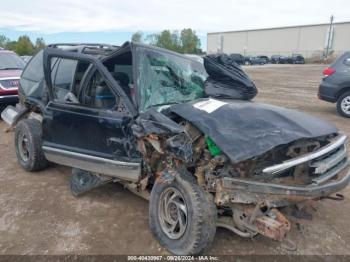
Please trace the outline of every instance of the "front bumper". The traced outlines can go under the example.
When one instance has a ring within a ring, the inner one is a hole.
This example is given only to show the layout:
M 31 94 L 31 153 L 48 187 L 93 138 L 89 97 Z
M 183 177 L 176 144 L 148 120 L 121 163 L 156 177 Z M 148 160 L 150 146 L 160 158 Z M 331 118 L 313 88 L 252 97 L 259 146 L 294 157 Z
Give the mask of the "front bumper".
M 304 184 L 288 184 L 282 180 L 277 183 L 256 181 L 251 179 L 245 179 L 230 177 L 224 177 L 216 181 L 216 202 L 218 206 L 226 203 L 255 204 L 265 202 L 268 206 L 273 207 L 287 206 L 291 204 L 307 200 L 316 199 L 328 196 L 341 190 L 349 184 L 350 178 L 349 162 L 346 148 L 347 138 L 345 135 L 340 135 L 327 145 L 311 153 L 265 168 L 260 176 L 270 176 L 277 175 L 301 165 L 305 165 L 309 167 L 308 182 Z
M 279 184 L 265 183 L 245 180 L 232 178 L 223 178 L 216 186 L 221 188 L 217 192 L 222 192 L 221 203 L 225 202 L 253 204 L 263 201 L 269 202 L 271 206 L 284 206 L 289 204 L 286 202 L 297 202 L 311 199 L 315 199 L 325 197 L 341 190 L 349 184 L 350 178 L 350 171 L 348 170 L 340 179 L 320 185 L 311 184 L 303 186 L 291 186 Z
M 19 99 L 18 100 L 18 95 L 1 95 L 0 98 L 0 105 L 3 105 L 14 104 L 18 103 Z
M 349 184 L 350 176 L 350 170 L 344 170 L 339 174 L 339 178 L 331 181 L 322 185 L 288 186 L 279 184 L 263 183 L 230 178 L 223 178 L 217 183 L 215 200 L 217 205 L 230 206 L 233 213 L 233 220 L 229 220 L 228 225 L 223 225 L 237 234 L 237 225 L 240 229 L 239 234 L 246 237 L 251 237 L 258 233 L 270 238 L 277 240 L 282 241 L 291 228 L 291 222 L 280 212 L 278 208 L 295 204 L 305 200 L 319 199 L 341 190 Z M 234 213 L 242 213 L 244 218 L 243 221 L 235 219 Z M 266 211 L 259 209 L 266 207 Z

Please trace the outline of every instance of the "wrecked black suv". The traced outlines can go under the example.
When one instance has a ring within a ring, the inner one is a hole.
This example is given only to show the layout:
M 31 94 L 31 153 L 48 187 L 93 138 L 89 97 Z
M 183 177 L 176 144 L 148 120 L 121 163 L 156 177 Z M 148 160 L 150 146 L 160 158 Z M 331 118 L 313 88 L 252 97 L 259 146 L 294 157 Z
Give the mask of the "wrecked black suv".
M 150 200 L 149 209 L 149 222 L 150 228 L 157 240 L 173 254 L 198 254 L 213 241 L 217 226 L 224 227 L 243 237 L 254 237 L 257 233 L 276 240 L 282 240 L 290 229 L 290 223 L 283 208 L 324 198 L 342 189 L 348 184 L 350 175 L 346 148 L 347 138 L 332 125 L 319 119 L 299 112 L 249 101 L 258 93 L 255 86 L 241 69 L 226 56 L 212 55 L 204 58 L 204 63 L 170 51 L 135 43 L 125 43 L 122 47 L 89 44 L 65 45 L 52 45 L 39 52 L 27 65 L 20 80 L 20 103 L 15 107 L 8 107 L 1 116 L 15 131 L 15 145 L 18 161 L 26 171 L 43 170 L 49 161 L 73 167 L 70 185 L 74 195 L 78 195 L 97 186 L 110 182 L 119 182 L 132 191 Z

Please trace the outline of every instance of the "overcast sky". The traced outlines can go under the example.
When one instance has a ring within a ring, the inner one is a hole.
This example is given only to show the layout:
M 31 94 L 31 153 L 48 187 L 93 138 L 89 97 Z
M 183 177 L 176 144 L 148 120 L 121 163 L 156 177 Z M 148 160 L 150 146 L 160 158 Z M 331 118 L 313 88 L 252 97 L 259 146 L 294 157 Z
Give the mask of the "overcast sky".
M 335 21 L 350 21 L 350 0 L 259 0 L 142 0 L 57 0 L 53 1 L 43 0 L 1 0 L 0 9 L 0 32 L 9 34 L 13 37 L 25 33 L 33 37 L 43 35 L 45 39 L 68 41 L 80 35 L 87 38 L 106 37 L 107 42 L 127 40 L 131 33 L 138 30 L 149 32 L 154 32 L 166 29 L 194 28 L 205 41 L 206 32 L 273 27 L 319 23 L 327 23 L 331 14 L 335 15 Z M 113 35 L 117 38 L 108 39 L 109 35 Z M 89 41 L 98 42 L 100 39 L 92 39 Z

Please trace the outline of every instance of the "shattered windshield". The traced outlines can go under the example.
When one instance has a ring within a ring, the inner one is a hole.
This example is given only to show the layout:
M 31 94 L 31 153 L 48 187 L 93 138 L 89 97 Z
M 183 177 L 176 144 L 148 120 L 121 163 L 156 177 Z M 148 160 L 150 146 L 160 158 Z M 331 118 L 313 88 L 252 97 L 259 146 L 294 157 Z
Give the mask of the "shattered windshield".
M 207 74 L 202 63 L 195 60 L 178 55 L 151 49 L 139 47 L 138 50 L 138 71 L 139 73 L 137 82 L 140 98 L 140 111 L 143 112 L 148 108 L 154 106 L 168 105 L 181 103 L 203 97 L 205 96 L 204 91 L 204 82 L 207 78 Z

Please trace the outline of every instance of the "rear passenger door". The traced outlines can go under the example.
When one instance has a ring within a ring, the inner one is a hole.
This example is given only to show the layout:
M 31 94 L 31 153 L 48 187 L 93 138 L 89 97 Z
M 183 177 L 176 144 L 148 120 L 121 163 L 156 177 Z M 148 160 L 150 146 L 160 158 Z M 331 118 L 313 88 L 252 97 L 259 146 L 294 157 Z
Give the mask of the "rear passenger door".
M 50 100 L 45 109 L 43 123 L 43 149 L 47 158 L 54 162 L 95 172 L 118 177 L 132 181 L 136 181 L 140 172 L 140 158 L 132 149 L 131 142 L 132 138 L 129 126 L 133 113 L 133 108 L 128 107 L 123 95 L 117 87 L 113 86 L 113 80 L 100 61 L 91 56 L 55 50 L 48 51 L 44 57 L 45 78 L 50 91 Z M 122 111 L 120 105 L 125 105 Z

